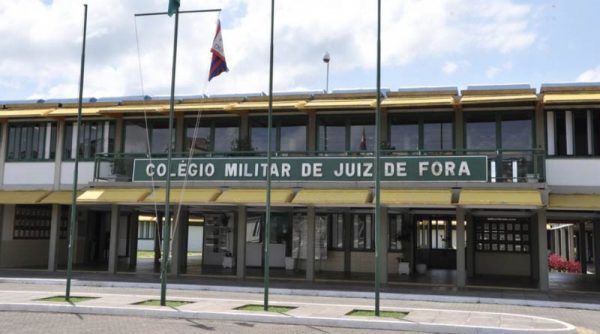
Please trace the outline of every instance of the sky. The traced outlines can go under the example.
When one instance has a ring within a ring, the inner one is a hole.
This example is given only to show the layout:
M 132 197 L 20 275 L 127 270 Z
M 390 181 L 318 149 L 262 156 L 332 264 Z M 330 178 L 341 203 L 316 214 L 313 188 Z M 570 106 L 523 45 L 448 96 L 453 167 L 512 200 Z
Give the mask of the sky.
M 392 89 L 411 87 L 455 86 L 460 89 L 477 84 L 529 84 L 537 89 L 543 83 L 600 81 L 600 40 L 597 36 L 596 13 L 600 12 L 600 0 L 382 0 L 382 87 Z M 323 90 L 326 85 L 326 66 L 321 59 L 326 51 L 331 54 L 329 90 L 348 89 L 374 89 L 376 82 L 376 0 L 277 0 L 275 11 L 274 92 Z M 180 20 L 176 83 L 176 95 L 252 94 L 268 91 L 269 67 L 270 0 L 181 0 L 181 10 L 221 8 L 222 13 L 182 14 Z M 83 0 L 0 0 L 0 101 L 78 97 L 78 88 L 83 28 Z M 174 19 L 167 16 L 134 17 L 134 13 L 166 11 L 168 0 L 88 0 L 88 23 L 84 91 L 85 97 L 149 96 L 167 96 L 170 92 Z M 207 82 L 211 56 L 210 51 L 218 17 L 221 21 L 225 52 L 230 71 Z

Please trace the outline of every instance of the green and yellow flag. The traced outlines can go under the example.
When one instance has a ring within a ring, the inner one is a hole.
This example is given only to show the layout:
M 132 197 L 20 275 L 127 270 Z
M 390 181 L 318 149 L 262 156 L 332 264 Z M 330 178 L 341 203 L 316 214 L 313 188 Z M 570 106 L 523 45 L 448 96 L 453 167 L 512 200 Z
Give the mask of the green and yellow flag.
M 171 16 L 176 13 L 180 6 L 180 0 L 169 0 L 168 11 L 168 15 Z

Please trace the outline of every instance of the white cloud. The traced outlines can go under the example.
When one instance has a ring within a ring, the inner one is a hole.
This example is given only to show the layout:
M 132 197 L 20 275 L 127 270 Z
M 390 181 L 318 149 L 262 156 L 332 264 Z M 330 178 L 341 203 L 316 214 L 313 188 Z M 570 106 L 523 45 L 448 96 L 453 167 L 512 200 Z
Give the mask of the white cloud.
M 458 64 L 454 62 L 447 62 L 443 65 L 442 70 L 445 74 L 452 74 L 456 72 L 458 68 Z
M 584 71 L 577 77 L 576 81 L 579 82 L 600 82 L 600 66 L 598 66 L 598 67 Z
M 511 70 L 513 66 L 511 62 L 507 62 L 500 66 L 491 66 L 487 68 L 485 74 L 487 78 L 492 79 L 502 72 Z
M 531 6 L 516 4 L 514 0 L 442 0 L 434 1 L 385 1 L 382 20 L 382 63 L 389 68 L 408 65 L 428 57 L 442 57 L 479 49 L 506 53 L 530 47 L 537 38 L 529 24 Z M 364 0 L 303 0 L 276 2 L 275 91 L 322 87 L 323 75 L 322 53 L 330 51 L 332 76 L 374 69 L 376 41 L 376 4 L 366 6 Z M 49 5 L 38 0 L 0 1 L 0 47 L 3 51 L 0 57 L 0 99 L 36 97 L 76 97 L 77 92 L 83 8 L 81 0 L 55 0 Z M 213 8 L 221 6 L 224 42 L 230 72 L 206 83 L 210 57 L 209 51 L 215 27 L 216 14 L 181 14 L 177 80 L 178 95 L 210 93 L 237 93 L 267 91 L 268 82 L 270 2 L 251 0 L 185 0 L 181 9 Z M 88 47 L 86 63 L 85 96 L 140 95 L 141 91 L 133 13 L 165 10 L 165 0 L 89 0 Z M 155 17 L 137 18 L 145 94 L 168 95 L 170 79 L 173 18 Z M 460 65 L 449 62 L 442 68 L 445 73 L 454 73 Z M 372 78 L 357 78 L 366 86 L 372 86 Z

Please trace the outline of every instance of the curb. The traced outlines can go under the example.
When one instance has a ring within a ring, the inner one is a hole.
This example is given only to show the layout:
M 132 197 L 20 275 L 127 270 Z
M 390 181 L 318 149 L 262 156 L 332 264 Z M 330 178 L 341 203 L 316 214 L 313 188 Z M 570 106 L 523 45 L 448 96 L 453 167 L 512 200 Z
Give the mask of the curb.
M 600 304 L 596 304 L 572 302 L 537 300 L 494 298 L 486 297 L 454 296 L 419 294 L 392 293 L 381 293 L 381 298 L 391 300 L 460 303 L 508 305 L 553 308 L 561 308 L 600 311 Z M 297 289 L 277 288 L 269 288 L 270 293 L 277 295 L 286 295 L 320 297 L 355 298 L 368 299 L 373 298 L 373 292 L 324 290 Z M 223 286 L 213 285 L 174 284 L 169 284 L 169 289 L 188 291 L 205 291 L 251 293 L 262 294 L 264 289 L 257 287 Z M 73 286 L 91 287 L 124 288 L 159 289 L 160 283 L 134 282 L 104 281 L 81 280 L 75 279 L 71 282 Z M 30 284 L 37 285 L 65 285 L 66 279 L 18 278 L 0 278 L 0 283 Z
M 514 334 L 523 334 L 539 332 L 547 334 L 558 334 L 577 333 L 575 326 L 558 320 L 546 319 L 560 324 L 565 327 L 561 329 L 543 329 L 539 330 L 457 325 L 429 323 L 419 323 L 400 320 L 384 320 L 369 318 L 365 320 L 353 318 L 342 319 L 338 318 L 316 317 L 300 317 L 283 314 L 272 314 L 252 313 L 246 314 L 235 312 L 197 312 L 172 309 L 163 309 L 151 308 L 145 309 L 135 308 L 65 305 L 17 304 L 0 304 L 0 311 L 17 312 L 37 312 L 71 314 L 104 315 L 142 317 L 187 319 L 233 321 L 240 321 L 277 324 L 331 327 L 377 330 L 412 331 L 433 333 L 474 334 L 484 333 L 497 334 L 509 333 Z

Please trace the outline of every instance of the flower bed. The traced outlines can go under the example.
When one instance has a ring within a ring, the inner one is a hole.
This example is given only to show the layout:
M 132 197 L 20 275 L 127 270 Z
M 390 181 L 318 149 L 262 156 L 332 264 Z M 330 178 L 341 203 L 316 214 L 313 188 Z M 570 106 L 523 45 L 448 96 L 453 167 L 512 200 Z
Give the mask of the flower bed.
M 548 256 L 548 264 L 549 270 L 553 271 L 562 272 L 577 273 L 581 273 L 581 266 L 580 262 L 576 261 L 569 261 L 563 258 L 556 254 L 553 253 Z

